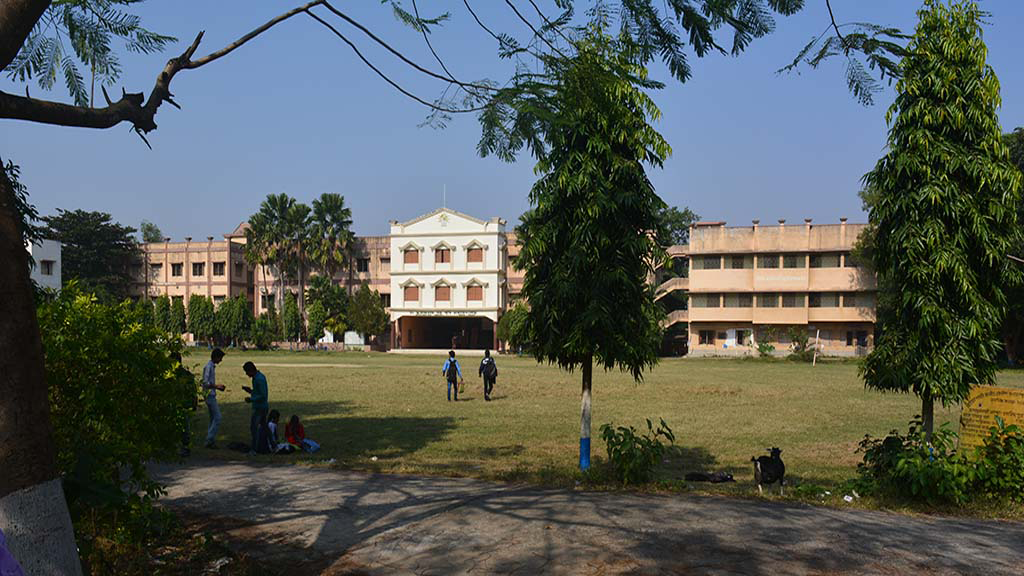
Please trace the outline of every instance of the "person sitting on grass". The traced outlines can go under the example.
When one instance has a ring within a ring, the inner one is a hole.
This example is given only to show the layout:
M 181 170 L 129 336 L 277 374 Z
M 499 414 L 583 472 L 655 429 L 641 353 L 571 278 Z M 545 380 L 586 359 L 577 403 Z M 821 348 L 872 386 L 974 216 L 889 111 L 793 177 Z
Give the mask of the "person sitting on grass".
M 283 454 L 294 452 L 296 448 L 288 443 L 279 443 L 277 432 L 279 423 L 280 415 L 279 411 L 275 409 L 269 412 L 267 419 L 267 424 L 265 430 L 266 439 L 265 444 L 269 452 Z M 261 440 L 261 446 L 265 442 Z
M 285 429 L 285 437 L 287 442 L 291 445 L 308 452 L 316 452 L 320 448 L 319 444 L 305 437 L 305 430 L 297 415 L 292 415 Z

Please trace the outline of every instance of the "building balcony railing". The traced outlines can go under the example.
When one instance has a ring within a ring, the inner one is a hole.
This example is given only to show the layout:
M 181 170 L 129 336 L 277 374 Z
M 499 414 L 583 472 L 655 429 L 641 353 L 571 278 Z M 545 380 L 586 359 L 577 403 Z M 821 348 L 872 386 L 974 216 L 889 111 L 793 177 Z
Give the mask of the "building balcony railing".
M 689 278 L 675 277 L 667 280 L 660 284 L 656 289 L 655 299 L 657 300 L 674 291 L 685 291 L 689 289 Z
M 675 324 L 688 322 L 689 318 L 689 310 L 674 310 L 668 314 L 662 324 L 662 328 L 667 328 Z

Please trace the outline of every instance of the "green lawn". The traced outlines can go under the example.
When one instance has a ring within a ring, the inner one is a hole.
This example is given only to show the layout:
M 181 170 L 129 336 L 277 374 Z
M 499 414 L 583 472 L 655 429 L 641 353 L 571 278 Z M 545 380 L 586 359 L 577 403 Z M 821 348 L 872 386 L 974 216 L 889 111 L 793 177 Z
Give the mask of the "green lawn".
M 484 402 L 475 358 L 462 360 L 467 387 L 458 404 L 447 402 L 441 369 L 444 358 L 373 353 L 247 352 L 230 350 L 218 370 L 218 381 L 229 388 L 219 394 L 224 417 L 218 442 L 222 447 L 234 439 L 248 443 L 249 406 L 240 387 L 249 383 L 240 366 L 251 359 L 268 377 L 271 407 L 282 412 L 282 425 L 293 412 L 303 418 L 308 436 L 324 447 L 318 454 L 259 457 L 265 460 L 322 462 L 333 457 L 338 465 L 353 469 L 565 482 L 573 477 L 578 453 L 579 421 L 579 373 L 566 373 L 528 358 L 498 357 L 500 372 L 493 402 Z M 903 430 L 920 405 L 915 396 L 883 394 L 865 390 L 853 362 L 828 362 L 815 367 L 797 363 L 715 359 L 665 359 L 637 385 L 627 374 L 595 372 L 593 401 L 594 457 L 605 455 L 598 429 L 602 423 L 643 425 L 644 418 L 664 418 L 675 431 L 677 448 L 660 474 L 670 480 L 696 469 L 730 470 L 741 482 L 731 489 L 750 490 L 750 457 L 771 446 L 781 446 L 788 474 L 796 480 L 831 486 L 855 474 L 857 442 L 867 433 L 881 435 L 896 427 Z M 201 447 L 208 417 L 202 403 L 192 426 L 199 457 L 247 458 L 222 448 L 211 452 Z M 1024 371 L 1003 371 L 999 384 L 1024 387 Z M 196 351 L 185 361 L 199 374 L 206 359 L 206 350 Z M 959 412 L 956 408 L 938 412 L 937 423 L 948 421 L 955 427 Z

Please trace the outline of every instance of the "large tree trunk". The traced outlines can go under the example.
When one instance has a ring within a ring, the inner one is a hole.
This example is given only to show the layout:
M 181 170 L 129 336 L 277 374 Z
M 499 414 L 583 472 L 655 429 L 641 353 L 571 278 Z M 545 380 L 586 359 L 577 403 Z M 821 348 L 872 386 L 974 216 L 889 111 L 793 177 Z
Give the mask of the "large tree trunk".
M 583 365 L 582 372 L 581 426 L 579 464 L 581 470 L 588 470 L 590 466 L 591 424 L 591 400 L 592 378 L 592 358 L 588 356 Z
M 928 393 L 922 396 L 922 424 L 925 434 L 926 442 L 931 443 L 934 426 L 934 398 Z
M 0 168 L 0 320 L 0 440 L 0 529 L 6 534 L 9 549 L 28 574 L 81 574 L 72 525 L 56 468 L 55 449 L 49 413 L 47 388 L 44 375 L 43 353 L 29 273 L 27 252 L 23 243 L 14 206 L 14 189 L 4 170 Z

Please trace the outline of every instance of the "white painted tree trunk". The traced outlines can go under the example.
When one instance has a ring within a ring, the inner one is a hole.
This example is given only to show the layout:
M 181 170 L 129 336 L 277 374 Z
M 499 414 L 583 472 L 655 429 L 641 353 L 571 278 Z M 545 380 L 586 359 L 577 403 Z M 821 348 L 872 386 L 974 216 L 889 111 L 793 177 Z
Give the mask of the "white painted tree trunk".
M 27 576 L 71 575 L 80 576 L 82 572 L 77 552 L 72 525 L 59 479 L 54 479 L 8 494 L 0 499 L 0 529 L 4 532 L 8 549 L 21 566 Z
M 581 426 L 579 465 L 581 470 L 587 470 L 590 466 L 591 424 L 591 400 L 592 378 L 592 359 L 588 358 L 583 366 L 582 373 Z

